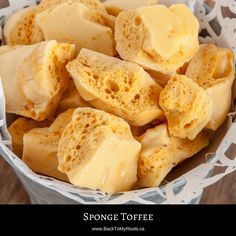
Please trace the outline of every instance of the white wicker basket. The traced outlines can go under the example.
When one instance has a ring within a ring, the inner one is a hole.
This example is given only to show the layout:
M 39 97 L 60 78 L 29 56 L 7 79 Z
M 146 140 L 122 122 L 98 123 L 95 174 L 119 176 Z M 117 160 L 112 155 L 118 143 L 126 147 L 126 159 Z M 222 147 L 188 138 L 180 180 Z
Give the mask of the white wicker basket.
M 226 175 L 236 170 L 236 160 L 235 156 L 228 156 L 229 151 L 236 148 L 236 131 L 235 116 L 236 90 L 234 85 L 233 94 L 233 102 L 232 111 L 228 119 L 215 136 L 212 145 L 195 157 L 181 165 L 177 170 L 173 171 L 170 177 L 173 181 L 167 182 L 159 188 L 150 188 L 139 190 L 131 191 L 114 195 L 107 195 L 101 192 L 93 191 L 87 189 L 75 188 L 70 184 L 44 176 L 38 175 L 34 173 L 15 155 L 11 151 L 11 138 L 7 130 L 5 107 L 5 100 L 1 84 L 0 82 L 0 154 L 13 168 L 29 194 L 32 203 L 82 204 L 156 204 L 179 203 L 185 204 L 194 203 L 198 203 L 201 195 L 204 188 L 214 183 Z M 201 25 L 200 41 L 205 42 L 209 42 L 217 44 L 219 46 L 231 47 L 236 53 L 236 2 L 233 0 L 220 0 L 214 1 L 192 0 L 186 1 L 164 0 L 159 2 L 167 4 L 179 2 L 184 2 L 192 8 L 198 18 Z M 0 11 L 0 26 L 3 26 L 5 19 L 11 12 L 26 6 L 36 4 L 36 0 L 0 0 Z M 209 176 L 215 166 L 224 167 L 223 173 L 213 176 Z

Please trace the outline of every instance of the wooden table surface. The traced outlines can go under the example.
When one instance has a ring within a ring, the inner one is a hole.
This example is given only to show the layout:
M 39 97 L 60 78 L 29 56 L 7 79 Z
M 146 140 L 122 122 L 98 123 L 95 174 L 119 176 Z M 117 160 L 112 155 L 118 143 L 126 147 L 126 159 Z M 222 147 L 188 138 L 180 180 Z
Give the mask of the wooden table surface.
M 0 157 L 0 204 L 29 204 L 30 202 L 28 196 L 20 182 L 12 170 L 6 162 Z M 207 188 L 204 192 L 201 202 L 203 204 L 236 204 L 236 171 L 223 179 L 216 184 L 212 186 Z

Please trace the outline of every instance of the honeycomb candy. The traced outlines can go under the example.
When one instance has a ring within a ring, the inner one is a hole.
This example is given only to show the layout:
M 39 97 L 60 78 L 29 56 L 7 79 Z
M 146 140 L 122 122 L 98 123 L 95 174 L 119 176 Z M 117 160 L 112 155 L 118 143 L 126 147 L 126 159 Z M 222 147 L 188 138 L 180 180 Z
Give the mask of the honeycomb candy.
M 121 0 L 107 0 L 103 3 L 108 13 L 112 15 L 116 16 L 121 12 L 127 10 L 135 9 L 140 7 L 143 6 L 147 6 L 157 4 L 158 0 Z
M 127 121 L 133 126 L 142 126 L 150 122 L 155 119 L 164 119 L 164 115 L 158 104 L 159 94 L 162 89 L 141 67 L 133 63 L 123 61 L 117 58 L 113 58 L 102 54 L 85 49 L 83 49 L 75 60 L 71 62 L 67 65 L 67 68 L 74 81 L 79 92 L 83 99 L 93 105 L 94 107 L 121 117 Z
M 112 56 L 116 54 L 114 36 L 114 31 L 115 17 L 114 17 L 102 12 L 90 9 L 83 4 L 75 2 L 72 4 L 65 2 L 48 9 L 37 14 L 36 20 L 43 32 L 45 40 L 50 40 L 54 39 L 58 41 L 58 42 L 71 43 L 76 45 L 78 52 L 83 48 L 88 48 Z
M 59 114 L 71 108 L 86 107 L 91 107 L 91 105 L 85 101 L 83 99 L 80 95 L 75 85 L 73 80 L 71 79 L 69 83 L 69 85 L 65 93 L 64 93 L 60 102 L 57 109 L 57 113 Z
M 36 14 L 37 13 L 36 8 L 32 7 L 27 7 L 12 14 L 7 21 L 4 27 L 3 34 L 5 43 L 10 46 L 21 45 L 29 45 L 37 43 L 43 41 L 44 39 L 43 33 L 37 24 L 35 20 Z
M 164 88 L 170 79 L 171 79 L 172 75 L 170 74 L 163 74 L 159 72 L 150 70 L 147 71 L 152 78 L 160 85 Z
M 214 45 L 210 44 L 205 44 L 200 46 L 198 53 L 193 57 L 188 66 L 186 72 L 186 76 L 194 80 L 200 86 L 205 89 L 208 94 L 212 100 L 213 104 L 213 111 L 212 116 L 209 122 L 206 127 L 213 130 L 217 130 L 222 124 L 227 117 L 230 110 L 232 95 L 232 86 L 235 76 L 234 57 L 233 53 L 230 49 L 224 48 L 218 48 Z M 219 94 L 223 94 L 224 96 L 219 96 Z
M 101 11 L 102 12 L 107 13 L 105 8 L 99 0 L 42 0 L 40 4 L 38 5 L 37 10 L 38 12 L 42 12 L 46 10 L 54 7 L 61 4 L 62 3 L 66 3 L 70 4 L 79 3 L 83 4 L 87 7 L 93 10 Z
M 153 70 L 165 74 L 169 74 L 173 73 L 186 62 L 192 58 L 199 48 L 198 35 L 199 24 L 197 19 L 186 5 L 182 4 L 174 4 L 168 8 L 163 5 L 158 5 L 138 8 L 138 9 L 121 12 L 116 19 L 115 32 L 116 48 L 121 58 L 141 65 L 146 69 Z
M 45 41 L 37 44 L 17 47 L 13 47 L 13 48 L 4 53 L 0 53 L 0 76 L 1 76 L 6 99 L 6 112 L 20 115 L 40 121 L 50 118 L 56 109 L 62 95 L 67 88 L 69 80 L 69 75 L 65 67 L 66 64 L 75 57 L 75 49 L 74 45 L 68 44 L 58 43 L 55 41 Z
M 197 83 L 183 75 L 174 75 L 169 81 L 165 88 L 161 91 L 160 96 L 159 103 L 165 114 L 168 122 L 168 128 L 171 136 L 182 138 L 187 138 L 193 140 L 201 131 L 206 126 L 210 119 L 212 114 L 212 101 L 203 88 L 199 87 Z
M 61 137 L 58 150 L 59 170 L 67 175 L 71 183 L 76 186 L 84 187 L 96 190 L 97 189 L 109 193 L 113 193 L 130 190 L 136 181 L 137 179 L 137 166 L 138 156 L 141 146 L 133 137 L 128 123 L 122 119 L 108 113 L 98 110 L 90 108 L 78 108 L 73 114 L 71 122 L 66 127 Z
M 23 136 L 32 129 L 40 127 L 45 127 L 49 125 L 50 123 L 50 121 L 46 121 L 40 122 L 29 119 L 23 118 L 19 118 L 12 123 L 8 128 L 8 130 L 12 138 L 13 151 L 17 156 L 21 158 L 22 157 L 23 149 Z
M 22 160 L 34 171 L 38 173 L 42 174 L 62 180 L 68 181 L 67 176 L 62 173 L 58 171 L 58 161 L 57 154 L 58 144 L 62 133 L 68 123 L 70 122 L 74 109 L 69 109 L 69 110 L 59 115 L 51 125 L 50 127 L 46 128 L 39 128 L 33 129 L 24 135 L 23 142 L 23 156 Z
M 159 186 L 168 173 L 178 164 L 188 158 L 194 155 L 204 148 L 209 144 L 209 136 L 202 131 L 194 140 L 184 139 L 169 136 L 167 126 L 165 123 L 154 128 L 149 130 L 143 135 L 139 139 L 142 145 L 142 149 L 140 155 L 138 166 L 138 181 L 136 185 L 139 187 L 155 187 Z

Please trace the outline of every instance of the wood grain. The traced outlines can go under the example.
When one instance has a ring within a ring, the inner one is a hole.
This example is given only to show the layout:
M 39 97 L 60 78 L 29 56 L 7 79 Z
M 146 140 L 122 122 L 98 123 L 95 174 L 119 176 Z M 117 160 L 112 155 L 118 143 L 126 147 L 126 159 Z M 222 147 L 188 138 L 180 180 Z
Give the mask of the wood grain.
M 9 6 L 9 0 L 0 0 L 0 8 L 4 8 Z
M 0 157 L 0 204 L 26 204 L 30 203 L 28 196 L 22 185 L 16 176 L 14 172 L 10 166 Z
M 20 182 L 17 178 L 11 167 L 0 157 L 0 204 L 29 204 L 30 202 L 28 196 Z M 236 204 L 236 171 L 220 181 L 216 184 L 212 186 L 207 188 L 204 192 L 202 197 L 201 204 Z
M 214 185 L 207 188 L 206 189 L 203 194 L 201 201 L 202 204 L 236 204 L 236 172 L 233 173 L 227 176 L 220 181 L 215 184 Z

